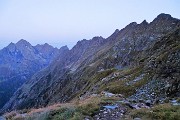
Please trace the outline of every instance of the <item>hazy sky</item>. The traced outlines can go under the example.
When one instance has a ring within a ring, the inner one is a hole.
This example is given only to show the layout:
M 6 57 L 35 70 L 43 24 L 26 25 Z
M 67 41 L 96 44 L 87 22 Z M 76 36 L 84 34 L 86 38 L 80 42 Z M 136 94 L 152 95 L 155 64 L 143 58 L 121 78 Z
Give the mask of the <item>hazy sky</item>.
M 48 43 L 59 48 L 60 46 L 67 45 L 71 48 L 78 41 L 84 39 L 90 39 L 95 36 L 102 36 L 106 38 L 112 34 L 116 29 L 120 29 L 124 27 L 131 22 L 135 21 L 138 23 L 142 22 L 145 18 L 150 23 L 159 13 L 167 13 L 172 15 L 173 17 L 180 18 L 180 0 L 0 0 L 0 48 L 7 46 L 11 42 L 16 42 L 21 39 L 25 39 L 33 45 L 39 44 Z

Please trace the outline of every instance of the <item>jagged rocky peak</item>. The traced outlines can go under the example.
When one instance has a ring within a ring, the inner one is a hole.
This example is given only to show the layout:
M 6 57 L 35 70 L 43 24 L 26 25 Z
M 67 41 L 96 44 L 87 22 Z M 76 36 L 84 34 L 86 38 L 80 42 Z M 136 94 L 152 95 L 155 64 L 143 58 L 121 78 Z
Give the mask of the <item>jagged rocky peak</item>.
M 10 47 L 15 45 L 15 44 L 11 42 L 7 47 Z
M 125 33 L 130 30 L 131 30 L 137 26 L 138 24 L 136 22 L 132 22 L 129 24 L 124 28 L 119 31 L 123 32 L 124 30 Z
M 23 39 L 19 40 L 16 44 L 17 45 L 32 45 L 30 43 Z
M 78 40 L 77 45 L 84 43 L 88 41 L 87 39 L 84 39 L 79 41 Z
M 14 43 L 11 42 L 6 48 L 7 48 L 11 51 L 14 51 L 16 47 Z
M 116 29 L 113 34 L 117 34 L 120 30 L 118 29 Z
M 172 17 L 171 15 L 163 13 L 159 14 L 152 22 L 153 23 L 157 23 L 170 22 L 177 20 L 177 19 Z
M 59 52 L 59 57 L 60 59 L 65 57 L 62 56 L 69 54 L 68 52 L 70 51 L 70 50 L 66 44 L 65 46 L 62 46 L 59 50 L 58 48 Z
M 179 19 L 171 17 L 171 15 L 162 13 L 163 14 L 158 15 L 149 25 L 149 29 L 150 29 L 159 33 L 159 35 L 161 35 L 167 32 L 170 32 L 170 29 L 177 28 L 180 26 L 180 22 Z
M 53 45 L 49 45 L 48 43 L 43 44 L 45 45 L 41 45 L 45 48 L 50 49 L 56 49 L 58 48 L 51 46 Z
M 59 49 L 61 50 L 65 51 L 63 50 L 69 50 L 68 46 L 66 45 L 64 46 L 63 46 Z
M 137 24 L 137 22 L 131 22 L 130 24 L 125 27 L 135 27 Z
M 105 39 L 101 36 L 97 36 L 93 37 L 93 38 L 89 40 L 85 39 L 78 41 L 76 45 L 73 47 L 80 46 L 85 46 L 83 45 L 87 46 L 89 44 L 93 44 L 94 43 L 103 41 Z
M 91 39 L 90 40 L 84 39 L 80 41 L 78 41 L 78 43 L 81 42 L 91 41 L 92 39 L 92 41 L 95 40 L 101 40 L 105 39 L 101 36 L 96 36 Z
M 162 13 L 158 15 L 157 18 L 157 19 L 161 20 L 165 19 L 169 19 L 172 18 L 170 14 L 169 14 Z
M 88 46 L 86 45 L 90 42 L 88 40 L 84 39 L 79 41 L 76 43 L 76 44 L 72 49 L 72 50 L 81 48 L 82 47 Z
M 39 44 L 35 46 L 36 50 L 37 48 L 38 50 L 43 52 L 44 49 L 45 51 L 55 49 L 55 48 L 47 43 L 46 43 L 42 45 Z
M 52 46 L 47 43 L 45 43 L 44 46 Z
M 53 47 L 47 43 L 46 42 L 43 46 L 48 48 L 49 47 Z
M 93 40 L 103 39 L 105 39 L 101 36 L 96 36 L 91 39 Z
M 145 19 L 142 23 L 139 24 L 143 25 L 148 25 L 148 23 Z
M 32 45 L 30 43 L 23 39 L 19 40 L 16 44 L 17 47 L 22 50 L 26 48 L 32 48 Z
M 21 50 L 25 50 L 25 48 L 32 48 L 32 45 L 30 43 L 23 39 L 20 40 L 16 43 L 12 43 L 12 42 L 6 47 L 5 48 L 12 52 L 18 50 L 16 49 L 23 51 Z
M 106 40 L 113 41 L 115 37 L 119 34 L 120 30 L 118 29 L 116 29 L 113 33 L 113 34 L 109 36 Z
M 51 45 L 47 43 L 43 44 L 38 44 L 35 46 L 33 46 L 37 49 L 42 51 L 43 50 L 51 50 L 56 49 L 57 50 L 59 48 L 54 47 Z

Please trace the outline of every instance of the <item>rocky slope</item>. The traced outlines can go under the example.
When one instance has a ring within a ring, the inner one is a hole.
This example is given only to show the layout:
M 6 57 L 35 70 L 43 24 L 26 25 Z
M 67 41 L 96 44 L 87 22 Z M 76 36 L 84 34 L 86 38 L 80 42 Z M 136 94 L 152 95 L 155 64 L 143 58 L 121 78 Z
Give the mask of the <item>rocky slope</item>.
M 117 30 L 109 37 L 105 39 L 101 37 L 95 37 L 90 40 L 84 40 L 80 41 L 70 50 L 64 53 L 49 66 L 36 74 L 17 91 L 7 104 L 3 107 L 2 112 L 9 110 L 37 107 L 41 107 L 58 102 L 65 102 L 77 98 L 82 98 L 104 91 L 108 91 L 117 94 L 122 94 L 132 99 L 139 99 L 140 96 L 144 100 L 164 99 L 167 96 L 179 96 L 179 80 L 177 76 L 179 75 L 179 35 L 180 20 L 173 18 L 169 15 L 165 14 L 160 14 L 150 23 L 143 21 L 142 23 L 138 24 L 134 22 L 130 24 L 123 29 Z M 155 87 L 161 84 L 165 87 L 162 89 Z M 143 94 L 147 95 L 145 99 Z M 159 98 L 155 96 L 163 96 Z M 168 88 L 168 91 L 164 88 Z M 156 94 L 152 96 L 151 94 Z
M 51 63 L 54 58 L 58 56 L 59 52 L 59 50 L 47 44 L 41 45 L 33 46 L 28 42 L 27 41 L 23 39 L 16 43 L 17 44 L 11 43 L 6 47 L 1 50 L 0 51 L 0 108 L 5 104 L 17 89 L 35 73 L 41 69 L 45 68 L 49 63 Z

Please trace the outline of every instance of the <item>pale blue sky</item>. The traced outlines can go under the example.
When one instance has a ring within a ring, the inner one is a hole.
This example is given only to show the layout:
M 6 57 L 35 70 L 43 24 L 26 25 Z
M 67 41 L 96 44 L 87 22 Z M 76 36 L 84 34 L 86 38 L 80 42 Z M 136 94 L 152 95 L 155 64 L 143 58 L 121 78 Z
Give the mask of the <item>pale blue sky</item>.
M 120 29 L 124 27 L 131 22 L 136 21 L 134 22 L 140 23 L 145 19 L 150 23 L 159 13 L 167 13 L 171 15 L 176 18 L 180 18 L 180 0 L 0 0 L 0 49 L 6 46 L 11 42 L 16 42 L 21 39 L 25 39 L 33 45 L 39 44 L 48 43 L 59 48 L 60 46 L 67 45 L 71 48 L 78 41 L 84 39 L 90 39 L 95 36 L 102 36 L 106 38 L 112 34 L 115 29 Z

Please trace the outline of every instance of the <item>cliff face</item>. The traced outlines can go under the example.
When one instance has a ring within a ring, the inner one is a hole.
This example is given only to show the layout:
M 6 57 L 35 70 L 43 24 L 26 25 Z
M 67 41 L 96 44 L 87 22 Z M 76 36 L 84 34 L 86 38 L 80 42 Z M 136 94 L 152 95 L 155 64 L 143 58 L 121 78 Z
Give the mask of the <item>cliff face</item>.
M 41 69 L 45 68 L 46 66 L 50 64 L 55 57 L 59 54 L 59 50 L 47 44 L 41 45 L 33 46 L 28 42 L 27 41 L 23 39 L 16 43 L 17 44 L 11 43 L 6 47 L 4 49 L 0 50 L 0 107 L 2 107 L 10 98 L 17 89 L 35 73 Z
M 180 20 L 173 18 L 169 15 L 165 14 L 161 14 L 150 23 L 143 21 L 142 23 L 138 24 L 134 22 L 130 24 L 123 29 L 117 30 L 109 37 L 105 39 L 101 37 L 95 37 L 90 40 L 83 40 L 78 42 L 72 49 L 62 53 L 50 66 L 34 75 L 31 80 L 27 81 L 14 95 L 7 104 L 3 107 L 2 111 L 35 107 L 45 106 L 52 103 L 68 101 L 76 97 L 83 96 L 90 94 L 101 92 L 103 90 L 109 91 L 115 93 L 119 93 L 134 97 L 138 97 L 138 90 L 145 89 L 146 84 L 150 83 L 159 79 L 164 86 L 169 85 L 168 92 L 165 87 L 160 94 L 165 95 L 176 95 L 172 92 L 178 93 L 179 85 L 178 73 L 179 71 L 179 35 Z M 144 78 L 140 83 L 136 82 L 138 77 Z M 118 80 L 123 78 L 123 82 Z M 165 78 L 167 82 L 162 82 Z M 151 88 L 155 87 L 151 83 Z M 171 79 L 166 77 L 170 75 Z M 174 86 L 177 84 L 178 82 L 178 86 Z M 129 92 L 127 92 L 127 87 Z

